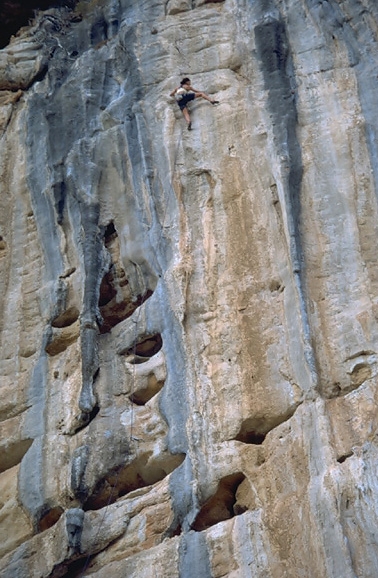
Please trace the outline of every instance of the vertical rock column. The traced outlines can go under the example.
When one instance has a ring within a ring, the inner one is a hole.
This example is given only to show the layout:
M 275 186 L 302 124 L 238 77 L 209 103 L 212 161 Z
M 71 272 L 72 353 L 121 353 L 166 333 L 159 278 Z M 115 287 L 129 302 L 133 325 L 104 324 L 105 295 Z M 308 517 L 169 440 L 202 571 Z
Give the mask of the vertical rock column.
M 83 294 L 83 307 L 80 317 L 82 380 L 82 387 L 78 406 L 84 415 L 84 421 L 88 420 L 89 415 L 97 403 L 93 390 L 93 384 L 94 378 L 99 368 L 98 362 L 97 337 L 102 320 L 99 307 L 100 288 L 102 280 L 110 265 L 110 256 L 104 247 L 103 234 L 99 226 L 100 207 L 98 197 L 98 183 L 100 176 L 100 169 L 93 159 L 94 154 L 92 148 L 95 144 L 90 141 L 81 141 L 69 157 L 67 171 L 73 195 L 77 202 L 81 221 L 81 234 L 80 245 L 83 264 L 84 285 Z

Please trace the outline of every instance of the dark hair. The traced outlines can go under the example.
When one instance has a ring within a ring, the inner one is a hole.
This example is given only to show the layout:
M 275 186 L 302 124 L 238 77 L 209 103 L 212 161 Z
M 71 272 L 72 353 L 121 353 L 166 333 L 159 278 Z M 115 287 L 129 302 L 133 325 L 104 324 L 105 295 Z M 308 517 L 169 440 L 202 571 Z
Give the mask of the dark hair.
M 183 85 L 189 83 L 190 85 L 190 79 L 186 77 L 185 78 L 184 77 L 180 83 L 180 85 Z

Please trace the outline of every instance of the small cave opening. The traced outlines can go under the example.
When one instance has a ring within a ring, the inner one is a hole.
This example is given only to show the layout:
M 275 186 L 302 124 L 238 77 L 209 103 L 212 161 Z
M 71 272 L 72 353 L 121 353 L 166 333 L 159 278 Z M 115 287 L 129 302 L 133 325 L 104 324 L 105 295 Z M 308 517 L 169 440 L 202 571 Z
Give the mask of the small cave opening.
M 48 355 L 52 357 L 64 352 L 65 350 L 79 339 L 80 329 L 78 325 L 74 325 L 74 323 L 68 323 L 67 325 L 63 323 L 62 327 L 58 327 L 52 332 L 46 345 L 45 350 Z
M 103 236 L 103 242 L 111 258 L 111 266 L 101 281 L 99 295 L 99 307 L 102 319 L 102 324 L 100 328 L 100 333 L 103 334 L 110 332 L 112 328 L 132 315 L 136 309 L 152 295 L 154 291 L 148 290 L 142 295 L 135 296 L 133 293 L 124 269 L 120 253 L 121 252 L 118 235 L 113 221 L 110 221 L 104 229 Z
M 113 240 L 115 240 L 118 235 L 113 222 L 112 220 L 106 227 L 104 233 L 104 242 L 106 247 L 107 247 L 111 244 Z
M 246 418 L 242 423 L 238 433 L 234 439 L 242 442 L 248 444 L 260 445 L 263 444 L 267 434 L 283 423 L 289 420 L 294 414 L 298 406 L 297 404 L 296 406 L 292 406 L 286 409 L 284 413 L 273 416 L 254 415 Z
M 179 519 L 175 518 L 172 523 L 164 533 L 163 536 L 163 540 L 166 538 L 171 538 L 182 535 L 182 524 L 177 520 Z
M 56 506 L 51 508 L 47 507 L 40 516 L 38 524 L 38 532 L 42 532 L 52 527 L 60 518 L 64 511 L 61 506 Z
M 247 444 L 261 445 L 264 441 L 267 433 L 263 433 L 262 428 L 260 429 L 253 418 L 248 418 L 244 420 L 238 433 L 234 440 L 240 441 Z
M 53 319 L 51 323 L 52 327 L 57 328 L 62 328 L 67 327 L 71 325 L 76 322 L 79 317 L 79 310 L 74 306 L 72 306 L 59 315 Z
M 92 421 L 93 421 L 98 414 L 100 410 L 100 406 L 96 403 L 92 410 L 88 415 L 88 421 L 87 425 Z
M 71 10 L 76 6 L 78 0 L 0 0 L 0 20 L 2 24 L 0 28 L 0 50 L 9 44 L 11 37 L 17 33 L 23 26 L 27 26 L 34 17 L 36 10 L 46 10 L 52 8 L 66 7 Z
M 230 519 L 236 515 L 240 515 L 243 511 L 233 508 L 237 501 L 236 494 L 239 486 L 245 479 L 245 475 L 241 472 L 226 476 L 219 481 L 217 490 L 214 495 L 209 498 L 204 504 L 195 519 L 191 527 L 196 531 L 202 531 L 222 521 Z
M 95 554 L 92 555 L 88 554 L 84 554 L 79 558 L 72 561 L 67 561 L 54 567 L 53 572 L 49 576 L 49 578 L 84 578 L 91 569 L 91 562 L 94 557 L 95 559 Z
M 182 525 L 182 518 L 180 513 L 178 512 L 177 511 L 171 523 L 164 533 L 163 532 L 162 540 L 165 540 L 167 538 L 173 538 L 176 536 L 181 536 L 182 532 L 183 532 Z
M 57 216 L 57 223 L 61 226 L 63 222 L 67 191 L 66 193 L 66 184 L 63 180 L 62 182 L 58 182 L 54 184 L 52 188 L 55 208 Z
M 179 524 L 170 532 L 169 537 L 173 537 L 180 536 L 182 533 L 182 528 L 181 524 Z
M 163 388 L 165 380 L 158 380 L 154 374 L 151 374 L 148 378 L 147 382 L 147 386 L 143 389 L 133 392 L 129 397 L 130 401 L 138 405 L 143 406 Z
M 81 578 L 86 570 L 90 569 L 89 563 L 92 557 L 87 555 L 72 562 L 60 564 L 54 567 L 52 574 L 50 574 L 50 578 Z
M 125 496 L 134 490 L 146 487 L 154 484 L 162 480 L 174 470 L 181 465 L 185 458 L 185 454 L 168 454 L 163 458 L 150 462 L 152 452 L 147 452 L 136 458 L 132 463 L 121 465 L 112 469 L 108 474 L 99 480 L 83 506 L 83 510 L 97 510 L 113 503 L 119 498 Z
M 112 266 L 109 271 L 105 275 L 102 280 L 100 287 L 99 304 L 100 310 L 106 306 L 117 294 L 117 291 L 115 287 L 115 278 L 114 280 L 115 275 L 114 266 Z
M 253 431 L 243 431 L 239 432 L 235 439 L 242 442 L 247 444 L 260 445 L 264 442 L 266 435 L 261 433 L 256 432 L 252 430 Z
M 88 427 L 88 426 L 95 418 L 98 414 L 100 410 L 100 408 L 97 402 L 90 413 L 86 413 L 82 412 L 81 413 L 77 421 L 77 424 L 75 428 L 73 433 L 76 434 Z
M 145 336 L 141 339 L 135 344 L 131 347 L 120 353 L 126 357 L 126 361 L 131 364 L 139 364 L 144 363 L 161 350 L 163 343 L 162 338 L 160 334 L 151 335 Z
M 100 330 L 100 334 L 110 333 L 111 329 L 132 315 L 136 309 L 146 301 L 154 292 L 148 289 L 144 295 L 140 295 L 135 299 L 131 298 L 130 291 L 115 289 L 114 276 L 113 272 L 109 272 L 103 279 L 100 289 L 100 294 L 99 307 L 103 321 Z M 126 280 L 123 287 L 129 284 Z M 122 286 L 117 283 L 120 288 Z M 128 295 L 124 296 L 125 292 Z
M 343 463 L 354 454 L 353 453 L 352 451 L 349 452 L 343 455 L 338 458 L 337 457 L 337 462 L 341 464 Z

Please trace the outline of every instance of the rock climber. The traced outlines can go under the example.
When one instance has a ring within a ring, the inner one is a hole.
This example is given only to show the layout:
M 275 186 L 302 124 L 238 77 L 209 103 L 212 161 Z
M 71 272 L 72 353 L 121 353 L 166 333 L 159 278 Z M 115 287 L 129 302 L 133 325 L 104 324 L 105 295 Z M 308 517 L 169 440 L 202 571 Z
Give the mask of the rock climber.
M 203 92 L 197 90 L 192 87 L 189 78 L 185 77 L 180 81 L 180 86 L 174 89 L 170 94 L 171 97 L 175 97 L 179 107 L 182 112 L 187 123 L 188 130 L 192 130 L 192 125 L 190 116 L 189 111 L 187 107 L 188 102 L 197 98 L 203 98 L 209 102 L 214 105 L 219 103 L 219 101 L 211 99 L 210 97 Z

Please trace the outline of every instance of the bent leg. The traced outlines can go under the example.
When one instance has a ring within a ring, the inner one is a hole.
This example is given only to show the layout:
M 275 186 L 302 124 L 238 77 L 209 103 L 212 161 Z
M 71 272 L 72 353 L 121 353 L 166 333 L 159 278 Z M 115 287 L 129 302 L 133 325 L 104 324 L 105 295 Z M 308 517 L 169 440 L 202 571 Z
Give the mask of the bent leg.
M 191 121 L 188 109 L 186 108 L 188 107 L 183 107 L 185 108 L 181 109 L 185 119 L 188 125 Z
M 212 103 L 216 102 L 203 92 L 199 92 L 195 93 L 195 98 L 203 98 L 208 101 Z

